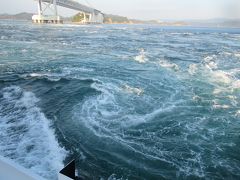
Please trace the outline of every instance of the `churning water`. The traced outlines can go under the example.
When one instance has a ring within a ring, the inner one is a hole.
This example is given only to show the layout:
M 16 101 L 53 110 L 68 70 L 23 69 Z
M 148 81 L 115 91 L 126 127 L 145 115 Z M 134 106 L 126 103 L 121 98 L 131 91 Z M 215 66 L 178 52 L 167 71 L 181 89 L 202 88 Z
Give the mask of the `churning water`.
M 0 155 L 10 158 L 23 166 L 48 179 L 56 179 L 56 174 L 69 160 L 76 158 L 79 176 L 85 179 L 200 179 L 240 179 L 240 33 L 240 29 L 218 29 L 179 27 L 166 27 L 146 25 L 92 25 L 86 26 L 64 25 L 34 25 L 28 22 L 0 21 Z

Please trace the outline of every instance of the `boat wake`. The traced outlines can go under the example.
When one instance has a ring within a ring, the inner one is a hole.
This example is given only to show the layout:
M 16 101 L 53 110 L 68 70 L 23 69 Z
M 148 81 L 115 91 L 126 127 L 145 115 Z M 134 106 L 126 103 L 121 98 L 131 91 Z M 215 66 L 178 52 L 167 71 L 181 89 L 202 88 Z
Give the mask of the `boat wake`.
M 67 152 L 59 145 L 55 137 L 54 130 L 50 126 L 50 122 L 41 111 L 37 104 L 40 100 L 31 92 L 25 91 L 21 88 L 17 86 L 12 86 L 4 88 L 0 92 L 0 129 L 1 127 L 0 136 L 0 154 L 13 160 L 28 169 L 29 169 L 39 175 L 48 179 L 56 179 L 58 171 L 63 167 L 63 161 L 65 158 Z

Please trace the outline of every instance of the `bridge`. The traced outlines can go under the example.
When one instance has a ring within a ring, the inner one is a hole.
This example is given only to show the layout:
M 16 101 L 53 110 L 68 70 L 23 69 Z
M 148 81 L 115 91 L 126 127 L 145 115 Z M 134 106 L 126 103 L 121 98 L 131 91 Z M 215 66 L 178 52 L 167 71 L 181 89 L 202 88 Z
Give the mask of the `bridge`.
M 75 10 L 80 12 L 83 14 L 83 18 L 82 23 L 90 24 L 103 23 L 103 13 L 100 13 L 102 12 L 98 10 L 84 5 L 77 2 L 73 0 L 37 0 L 38 8 L 38 13 L 37 15 L 33 15 L 32 19 L 34 23 L 62 23 L 63 21 L 59 15 L 58 14 L 57 6 L 59 6 Z M 53 14 L 47 16 L 46 12 L 49 11 Z

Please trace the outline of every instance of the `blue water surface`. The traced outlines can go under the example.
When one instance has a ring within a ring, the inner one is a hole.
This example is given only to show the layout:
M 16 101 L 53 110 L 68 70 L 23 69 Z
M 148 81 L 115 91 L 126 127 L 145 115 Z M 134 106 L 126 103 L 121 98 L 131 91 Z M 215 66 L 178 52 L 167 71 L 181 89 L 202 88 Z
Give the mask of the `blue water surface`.
M 0 23 L 0 155 L 10 158 L 23 166 L 48 179 L 56 179 L 58 171 L 72 159 L 76 159 L 78 175 L 84 179 L 218 179 L 240 179 L 240 33 L 239 29 L 181 27 L 165 27 L 154 25 L 38 25 L 23 21 L 2 21 Z

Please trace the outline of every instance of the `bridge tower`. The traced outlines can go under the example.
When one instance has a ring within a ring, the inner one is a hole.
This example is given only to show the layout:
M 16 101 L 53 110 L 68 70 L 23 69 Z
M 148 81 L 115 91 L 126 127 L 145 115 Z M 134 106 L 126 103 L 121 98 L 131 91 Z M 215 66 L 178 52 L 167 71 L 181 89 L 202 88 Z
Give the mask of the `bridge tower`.
M 84 18 L 82 22 L 82 23 L 89 24 L 99 24 L 103 23 L 104 15 L 98 10 L 81 4 L 74 0 L 36 0 L 38 4 L 38 13 L 37 15 L 33 15 L 32 19 L 34 23 L 62 23 L 63 21 L 58 14 L 57 6 L 60 6 L 78 11 L 84 14 Z M 48 15 L 50 11 L 51 15 Z
M 57 4 L 57 0 L 50 0 L 49 2 L 45 2 L 42 0 L 37 0 L 38 6 L 38 14 L 32 16 L 32 19 L 34 23 L 53 23 L 57 24 L 59 23 L 63 23 L 63 21 L 59 15 L 58 16 Z M 51 15 L 47 14 L 47 12 L 49 13 L 50 11 Z

